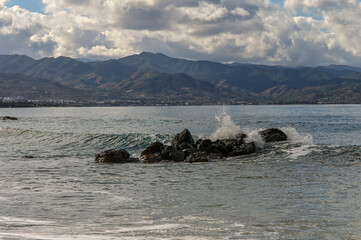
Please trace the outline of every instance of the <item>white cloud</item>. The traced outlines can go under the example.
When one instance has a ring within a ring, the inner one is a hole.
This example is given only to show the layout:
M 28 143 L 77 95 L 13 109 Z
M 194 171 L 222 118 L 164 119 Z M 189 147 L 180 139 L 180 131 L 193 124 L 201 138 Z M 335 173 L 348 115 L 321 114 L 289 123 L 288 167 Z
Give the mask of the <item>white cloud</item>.
M 17 7 L 8 8 L 4 4 L 8 1 L 0 0 L 0 50 L 2 54 L 21 53 L 36 57 L 63 55 L 73 57 L 117 58 L 143 51 L 161 52 L 177 57 L 212 60 L 230 62 L 235 61 L 268 64 L 297 65 L 317 65 L 333 63 L 360 65 L 361 55 L 361 30 L 360 26 L 361 6 L 356 0 L 286 0 L 283 5 L 273 4 L 268 0 L 138 0 L 43 0 L 46 14 L 33 13 Z M 311 12 L 310 16 L 296 16 L 299 9 L 306 12 Z

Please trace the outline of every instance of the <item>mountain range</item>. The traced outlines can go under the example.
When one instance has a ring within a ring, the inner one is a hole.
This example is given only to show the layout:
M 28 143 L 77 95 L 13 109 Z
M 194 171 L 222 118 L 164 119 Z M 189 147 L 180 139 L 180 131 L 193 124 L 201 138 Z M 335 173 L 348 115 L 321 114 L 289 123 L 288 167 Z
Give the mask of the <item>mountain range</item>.
M 143 53 L 122 58 L 98 62 L 83 61 L 66 57 L 35 59 L 21 55 L 0 55 L 0 97 L 13 97 L 22 96 L 29 99 L 58 98 L 64 98 L 82 101 L 134 100 L 145 100 L 160 103 L 220 104 L 261 103 L 361 103 L 361 68 L 342 65 L 334 65 L 315 67 L 296 67 L 270 66 L 236 63 L 228 64 L 206 61 L 194 61 L 169 57 L 163 54 L 144 52 Z

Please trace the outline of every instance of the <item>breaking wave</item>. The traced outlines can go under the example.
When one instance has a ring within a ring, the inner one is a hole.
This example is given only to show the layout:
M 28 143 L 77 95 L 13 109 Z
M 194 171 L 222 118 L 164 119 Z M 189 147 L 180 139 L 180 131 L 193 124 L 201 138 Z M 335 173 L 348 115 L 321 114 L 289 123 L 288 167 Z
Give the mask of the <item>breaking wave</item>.
M 261 136 L 259 135 L 259 131 L 265 130 L 262 128 L 241 128 L 241 126 L 236 124 L 225 111 L 221 114 L 214 117 L 218 123 L 218 127 L 216 131 L 210 135 L 210 139 L 214 141 L 218 139 L 222 139 L 233 138 L 240 134 L 245 134 L 248 136 L 247 141 L 249 142 L 253 141 L 258 148 L 263 148 L 265 143 Z M 279 127 L 287 136 L 289 143 L 300 143 L 306 145 L 313 145 L 313 138 L 311 134 L 303 135 L 297 132 L 296 128 L 290 127 Z

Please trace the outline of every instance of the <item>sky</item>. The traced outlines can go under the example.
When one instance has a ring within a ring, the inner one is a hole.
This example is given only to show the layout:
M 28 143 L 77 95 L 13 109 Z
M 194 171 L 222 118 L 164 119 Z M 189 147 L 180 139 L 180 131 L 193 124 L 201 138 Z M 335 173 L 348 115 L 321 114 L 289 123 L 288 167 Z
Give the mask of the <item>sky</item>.
M 273 65 L 296 66 L 316 66 L 334 64 L 341 64 L 361 67 L 361 4 L 359 0 L 0 0 L 0 54 L 23 54 L 35 58 L 66 56 L 76 58 L 101 59 L 119 58 L 144 51 L 164 53 L 169 56 L 196 60 L 200 59 L 230 63 L 235 62 Z

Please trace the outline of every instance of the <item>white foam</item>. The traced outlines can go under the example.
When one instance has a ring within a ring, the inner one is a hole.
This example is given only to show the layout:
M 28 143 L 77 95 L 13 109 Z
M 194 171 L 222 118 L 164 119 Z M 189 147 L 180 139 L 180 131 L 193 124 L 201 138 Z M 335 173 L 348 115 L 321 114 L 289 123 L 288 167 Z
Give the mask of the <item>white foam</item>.
M 143 237 L 137 236 L 118 237 L 107 235 L 100 235 L 102 234 L 96 235 L 50 235 L 42 234 L 20 233 L 1 233 L 0 231 L 0 239 L 16 238 L 40 240 L 85 240 L 83 239 L 90 240 L 144 240 L 158 240 L 162 239 L 164 240 L 177 239 L 179 238 L 169 237 L 153 237 L 147 236 Z M 214 238 L 213 237 L 189 236 L 182 236 L 181 239 L 186 240 L 213 240 Z
M 288 141 L 295 143 L 299 143 L 307 145 L 313 145 L 313 138 L 311 134 L 308 134 L 304 136 L 300 135 L 295 128 L 289 127 L 284 127 L 280 129 L 287 135 Z
M 173 224 L 162 224 L 160 225 L 148 225 L 136 227 L 123 227 L 113 231 L 107 231 L 110 233 L 121 233 L 130 232 L 149 231 L 154 231 L 167 230 L 177 228 L 189 227 L 187 225 Z
M 0 224 L 9 225 L 21 225 L 19 226 L 26 225 L 49 225 L 54 223 L 55 222 L 47 221 L 42 221 L 29 219 L 21 218 L 10 217 L 0 216 Z
M 237 135 L 241 133 L 241 128 L 234 123 L 229 115 L 225 112 L 224 112 L 220 115 L 215 117 L 219 124 L 219 128 L 210 136 L 210 139 L 214 141 L 218 139 L 222 139 L 233 138 L 237 136 Z
M 312 152 L 312 146 L 310 145 L 302 145 L 302 146 L 294 148 L 293 148 L 290 150 L 284 150 L 289 154 L 288 158 L 292 159 L 296 159 L 302 156 L 308 155 L 308 154 Z
M 243 133 L 245 133 L 248 137 L 245 139 L 248 143 L 253 141 L 255 144 L 257 148 L 263 148 L 265 143 L 265 142 L 262 137 L 257 133 L 263 129 L 257 129 L 245 128 L 244 130 L 243 128 Z
M 117 238 L 113 236 L 95 235 L 48 235 L 44 234 L 26 233 L 1 233 L 0 231 L 0 239 L 5 239 L 17 237 L 16 238 L 28 239 L 47 240 L 85 240 L 83 239 L 92 240 L 109 240 L 120 239 L 124 239 L 126 238 Z M 126 239 L 131 239 L 132 238 L 128 238 Z

